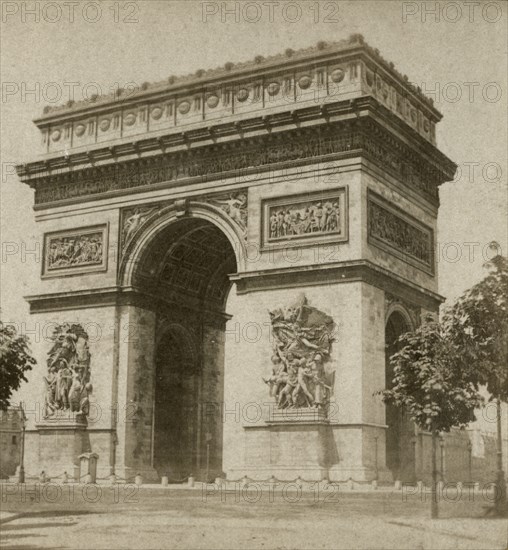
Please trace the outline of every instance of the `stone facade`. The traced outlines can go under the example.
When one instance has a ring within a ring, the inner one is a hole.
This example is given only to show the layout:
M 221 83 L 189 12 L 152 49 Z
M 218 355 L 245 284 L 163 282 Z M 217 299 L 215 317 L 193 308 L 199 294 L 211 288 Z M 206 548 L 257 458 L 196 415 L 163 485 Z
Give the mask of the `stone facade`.
M 385 326 L 394 307 L 415 324 L 423 311 L 436 312 L 440 303 L 434 257 L 439 185 L 453 177 L 455 165 L 435 147 L 435 125 L 442 117 L 428 100 L 357 35 L 346 41 L 247 64 L 145 87 L 134 95 L 97 98 L 91 102 L 47 110 L 36 122 L 43 136 L 43 159 L 17 168 L 21 180 L 35 189 L 35 212 L 44 246 L 44 265 L 38 290 L 28 297 L 34 318 L 43 326 L 67 322 L 80 323 L 88 334 L 94 380 L 86 426 L 77 434 L 55 422 L 53 440 L 67 436 L 66 452 L 55 459 L 46 428 L 38 424 L 47 341 L 38 347 L 39 366 L 32 371 L 24 400 L 34 406 L 27 411 L 27 473 L 75 471 L 77 447 L 99 454 L 99 478 L 114 472 L 126 480 L 141 472 L 147 479 L 215 476 L 293 479 L 392 479 L 395 474 L 386 467 L 386 409 L 373 393 L 385 386 Z M 295 391 L 295 406 L 277 409 L 264 379 L 272 376 Z M 331 321 L 323 324 L 288 313 L 288 306 L 303 294 L 312 311 Z M 274 371 L 271 311 L 280 308 L 285 339 L 275 351 L 279 371 Z M 332 327 L 330 345 L 323 346 L 323 326 Z

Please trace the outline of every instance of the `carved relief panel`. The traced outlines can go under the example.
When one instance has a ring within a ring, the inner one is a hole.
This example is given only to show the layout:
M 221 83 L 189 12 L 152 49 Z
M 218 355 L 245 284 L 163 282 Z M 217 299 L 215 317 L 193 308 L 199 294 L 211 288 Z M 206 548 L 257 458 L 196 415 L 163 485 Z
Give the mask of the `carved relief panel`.
M 368 242 L 429 273 L 434 275 L 433 230 L 376 194 L 369 190 L 368 197 Z
M 44 234 L 43 269 L 42 276 L 46 278 L 53 277 L 107 270 L 108 230 L 108 224 L 93 226 Z
M 304 194 L 296 196 L 264 200 L 262 208 L 262 247 L 271 247 L 304 246 L 310 244 L 326 242 L 344 242 L 348 240 L 347 197 L 347 188 L 343 187 L 334 191 Z

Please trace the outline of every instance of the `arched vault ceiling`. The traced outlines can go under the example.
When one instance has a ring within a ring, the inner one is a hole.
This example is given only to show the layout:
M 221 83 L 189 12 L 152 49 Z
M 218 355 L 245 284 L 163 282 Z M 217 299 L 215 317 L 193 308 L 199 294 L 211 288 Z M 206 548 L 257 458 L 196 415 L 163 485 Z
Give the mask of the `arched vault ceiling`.
M 186 298 L 211 301 L 211 305 L 223 307 L 230 285 L 228 274 L 236 272 L 236 261 L 234 251 L 229 241 L 222 231 L 210 222 L 191 218 L 180 220 L 161 231 L 148 245 L 134 271 L 134 285 L 156 294 L 169 301 L 174 301 L 182 297 Z

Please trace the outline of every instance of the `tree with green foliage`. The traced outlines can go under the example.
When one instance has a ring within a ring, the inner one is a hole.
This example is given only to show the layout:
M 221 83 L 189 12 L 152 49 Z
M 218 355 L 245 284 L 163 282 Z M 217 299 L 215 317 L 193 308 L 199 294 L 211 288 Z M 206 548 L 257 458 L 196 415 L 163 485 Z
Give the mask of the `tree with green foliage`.
M 506 483 L 503 469 L 502 446 L 501 403 L 508 403 L 508 259 L 498 254 L 485 264 L 487 274 L 484 279 L 465 292 L 457 301 L 447 314 L 447 321 L 450 327 L 450 338 L 458 361 L 465 377 L 477 387 L 484 386 L 490 395 L 490 400 L 497 403 L 497 491 L 496 507 L 499 514 L 505 513 L 507 507 L 506 500 Z M 492 243 L 491 248 L 499 250 L 497 243 Z
M 461 375 L 461 369 L 457 367 L 454 349 L 449 340 L 449 327 L 445 324 L 436 321 L 430 316 L 424 320 L 423 324 L 414 331 L 403 334 L 398 338 L 401 349 L 390 357 L 390 362 L 393 369 L 393 386 L 380 392 L 385 403 L 404 409 L 411 419 L 421 429 L 432 434 L 432 479 L 431 518 L 438 518 L 437 471 L 437 461 L 436 456 L 440 432 L 448 432 L 455 427 L 463 428 L 474 419 L 474 411 L 484 402 L 474 383 Z
M 26 372 L 32 369 L 32 365 L 36 363 L 30 352 L 28 344 L 28 338 L 24 335 L 19 335 L 14 327 L 10 325 L 4 325 L 0 320 L 0 410 L 6 410 L 13 392 L 19 389 L 22 381 L 27 382 L 25 375 Z

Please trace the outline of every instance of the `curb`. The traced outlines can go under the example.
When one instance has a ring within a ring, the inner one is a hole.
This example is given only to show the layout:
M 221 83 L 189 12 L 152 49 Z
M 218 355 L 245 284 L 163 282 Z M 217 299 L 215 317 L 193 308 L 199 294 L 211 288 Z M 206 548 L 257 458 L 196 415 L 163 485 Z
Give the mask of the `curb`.
M 25 516 L 25 513 L 13 513 L 6 512 L 7 514 L 11 514 L 9 517 L 3 518 L 0 512 L 0 525 L 3 525 L 7 523 L 18 519 Z

